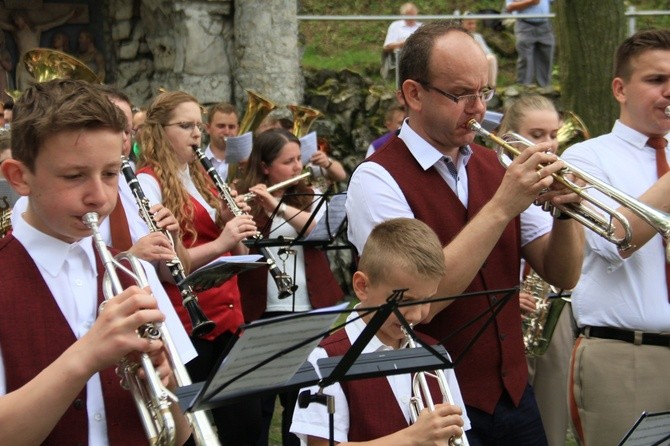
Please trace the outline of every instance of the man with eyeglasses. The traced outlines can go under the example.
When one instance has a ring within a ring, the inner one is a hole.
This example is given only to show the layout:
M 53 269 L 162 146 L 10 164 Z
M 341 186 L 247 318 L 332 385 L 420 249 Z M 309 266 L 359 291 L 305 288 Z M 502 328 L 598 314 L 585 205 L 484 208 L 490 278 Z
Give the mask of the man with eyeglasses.
M 225 160 L 226 150 L 226 141 L 228 137 L 237 136 L 239 125 L 239 119 L 235 106 L 229 103 L 220 102 L 211 106 L 208 111 L 208 121 L 205 127 L 206 131 L 210 138 L 210 142 L 205 151 L 207 157 L 223 179 L 227 178 L 228 172 L 228 164 Z
M 487 85 L 488 69 L 485 55 L 474 39 L 455 22 L 436 21 L 423 26 L 407 39 L 400 60 L 401 94 L 407 106 L 408 116 L 399 132 L 355 170 L 350 181 L 346 203 L 349 239 L 360 252 L 371 230 L 377 223 L 396 217 L 417 218 L 427 223 L 438 235 L 444 248 L 447 273 L 435 296 L 453 296 L 461 293 L 514 288 L 518 285 L 521 255 L 546 280 L 562 288 L 573 288 L 579 276 L 584 230 L 570 219 L 554 220 L 537 206 L 530 206 L 536 199 L 556 204 L 579 201 L 577 196 L 555 187 L 538 199 L 539 194 L 552 186 L 552 175 L 564 166 L 549 150 L 547 142 L 528 148 L 513 160 L 506 171 L 493 151 L 473 143 L 475 135 L 466 124 L 472 119 L 481 122 L 493 93 Z M 508 444 L 536 446 L 546 444 L 542 423 L 528 378 L 522 338 L 518 294 L 506 300 L 505 292 L 432 303 L 429 317 L 418 329 L 442 341 L 456 363 L 455 369 L 473 428 L 467 433 L 470 445 L 491 445 L 502 439 Z

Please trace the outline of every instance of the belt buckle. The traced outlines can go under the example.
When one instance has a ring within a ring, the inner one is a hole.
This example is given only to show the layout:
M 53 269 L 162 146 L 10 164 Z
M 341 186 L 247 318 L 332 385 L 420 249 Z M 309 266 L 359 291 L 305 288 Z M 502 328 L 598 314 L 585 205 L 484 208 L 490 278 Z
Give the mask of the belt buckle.
M 636 331 L 638 330 L 634 331 L 633 332 L 633 344 L 638 346 L 643 344 L 644 342 L 644 333 L 641 331 Z

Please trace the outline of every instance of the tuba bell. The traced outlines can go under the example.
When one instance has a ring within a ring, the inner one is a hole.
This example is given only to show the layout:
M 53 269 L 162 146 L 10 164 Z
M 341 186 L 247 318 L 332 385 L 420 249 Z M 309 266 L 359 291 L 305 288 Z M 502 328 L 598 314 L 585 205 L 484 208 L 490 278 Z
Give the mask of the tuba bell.
M 558 154 L 561 154 L 567 147 L 590 138 L 590 133 L 586 125 L 578 115 L 571 111 L 564 111 L 562 114 L 562 124 L 558 130 L 557 134 L 557 138 L 559 146 L 558 150 Z
M 240 122 L 238 133 L 240 135 L 250 131 L 254 131 L 271 111 L 275 109 L 278 106 L 273 102 L 254 91 L 247 89 L 248 101 L 244 116 Z
M 68 54 L 55 50 L 47 48 L 35 48 L 25 53 L 21 61 L 36 83 L 44 82 L 56 79 L 77 79 L 92 83 L 102 83 L 97 75 L 82 61 Z M 16 101 L 20 96 L 22 92 L 18 90 L 14 90 L 5 92 Z
M 292 133 L 299 138 L 308 134 L 311 126 L 314 121 L 324 115 L 319 111 L 309 107 L 292 104 L 287 105 L 287 107 L 293 114 L 293 124 Z

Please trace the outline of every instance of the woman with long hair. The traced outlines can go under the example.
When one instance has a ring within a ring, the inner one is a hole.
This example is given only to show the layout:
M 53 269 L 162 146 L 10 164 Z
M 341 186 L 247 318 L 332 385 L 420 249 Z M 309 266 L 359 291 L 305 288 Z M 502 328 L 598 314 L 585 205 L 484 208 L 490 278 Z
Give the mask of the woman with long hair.
M 253 218 L 265 238 L 276 238 L 295 239 L 300 233 L 307 234 L 313 229 L 320 215 L 312 216 L 316 202 L 320 198 L 319 191 L 310 188 L 301 180 L 285 188 L 268 193 L 268 187 L 298 176 L 303 169 L 299 139 L 286 129 L 270 129 L 255 136 L 252 150 L 244 175 L 237 186 L 239 193 L 252 192 L 255 196 L 251 205 Z M 344 294 L 331 271 L 325 251 L 297 244 L 288 248 L 282 247 L 269 247 L 277 259 L 284 259 L 279 266 L 293 281 L 297 288 L 289 298 L 280 298 L 278 289 L 267 271 L 257 269 L 241 274 L 239 280 L 245 320 L 249 321 L 330 306 L 341 300 Z M 289 431 L 293 411 L 298 393 L 284 393 L 279 395 L 283 407 L 282 422 L 283 445 L 299 444 L 297 437 Z M 269 425 L 272 420 L 275 396 L 264 399 L 263 408 L 264 430 L 260 445 L 267 439 Z
M 256 233 L 256 226 L 249 215 L 235 216 L 222 204 L 211 181 L 196 158 L 194 148 L 200 145 L 203 125 L 200 105 L 194 97 L 184 92 L 164 92 L 157 97 L 146 112 L 146 120 L 139 134 L 139 140 L 142 150 L 137 165 L 138 179 L 148 199 L 153 203 L 161 203 L 172 212 L 180 224 L 182 241 L 187 250 L 192 268 L 196 269 L 224 255 L 246 254 L 247 248 L 240 242 Z M 216 325 L 213 331 L 202 337 L 191 337 L 199 356 L 186 365 L 193 382 L 206 380 L 243 320 L 237 278 L 233 277 L 220 286 L 198 293 L 199 304 L 204 312 Z M 256 443 L 258 421 L 251 418 L 258 412 L 252 409 L 253 401 L 249 400 L 242 404 L 227 405 L 212 411 L 222 444 L 251 445 Z M 176 287 L 165 287 L 186 329 L 190 332 L 191 324 Z

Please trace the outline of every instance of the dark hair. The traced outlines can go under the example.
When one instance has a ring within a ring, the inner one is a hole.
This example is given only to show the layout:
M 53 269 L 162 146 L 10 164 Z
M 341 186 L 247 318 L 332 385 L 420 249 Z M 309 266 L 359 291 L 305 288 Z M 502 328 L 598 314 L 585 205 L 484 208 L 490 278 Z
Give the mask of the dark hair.
M 47 138 L 64 131 L 83 129 L 92 130 L 106 128 L 123 133 L 126 127 L 126 119 L 122 111 L 95 85 L 80 80 L 58 79 L 31 85 L 25 90 L 14 106 L 11 134 L 13 157 L 23 163 L 32 171 L 38 154 Z
M 461 32 L 470 35 L 461 25 L 460 21 L 452 20 L 443 20 L 430 22 L 421 26 L 405 41 L 405 45 L 401 51 L 399 65 L 399 81 L 401 85 L 405 80 L 410 79 L 419 80 L 430 82 L 430 77 L 429 66 L 431 51 L 435 41 L 439 37 L 453 31 Z
M 241 193 L 247 192 L 251 186 L 261 183 L 268 183 L 268 177 L 263 172 L 263 166 L 269 166 L 278 156 L 281 151 L 287 143 L 292 142 L 296 143 L 300 146 L 300 141 L 295 135 L 283 128 L 273 128 L 260 133 L 254 137 L 252 152 L 249 158 L 244 175 L 239 182 L 238 189 Z M 312 198 L 303 194 L 308 193 L 310 190 L 304 182 L 300 181 L 294 185 L 289 187 L 285 191 L 285 202 L 289 205 L 302 209 L 308 208 Z M 255 205 L 252 209 L 255 215 L 263 210 Z
M 638 32 L 624 40 L 617 50 L 615 55 L 614 64 L 614 77 L 618 77 L 624 80 L 629 80 L 632 72 L 632 59 L 647 51 L 654 50 L 670 50 L 670 30 L 664 29 L 662 30 L 647 30 Z

